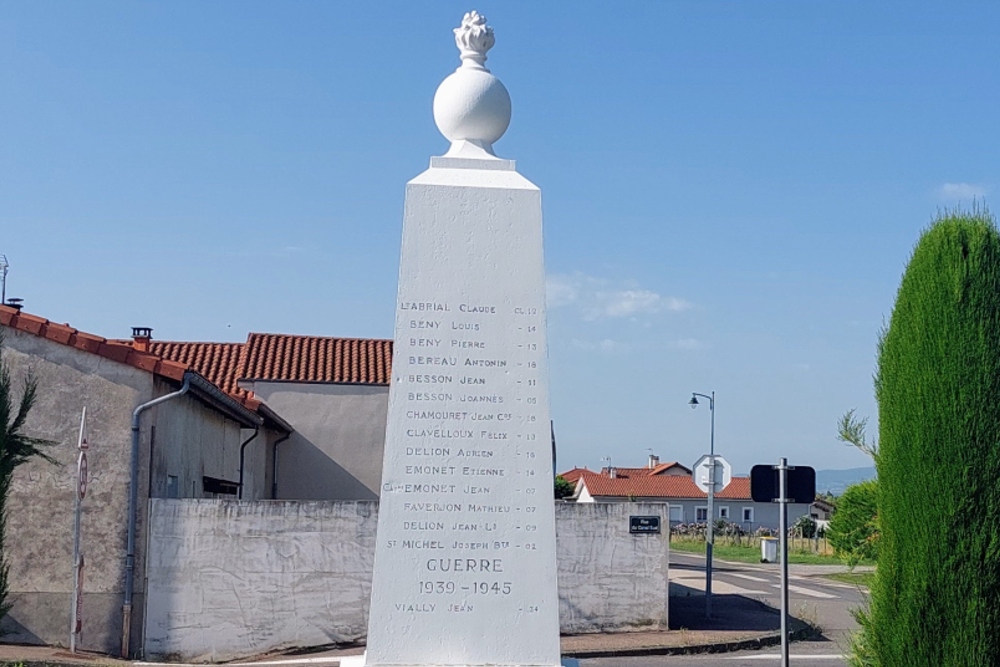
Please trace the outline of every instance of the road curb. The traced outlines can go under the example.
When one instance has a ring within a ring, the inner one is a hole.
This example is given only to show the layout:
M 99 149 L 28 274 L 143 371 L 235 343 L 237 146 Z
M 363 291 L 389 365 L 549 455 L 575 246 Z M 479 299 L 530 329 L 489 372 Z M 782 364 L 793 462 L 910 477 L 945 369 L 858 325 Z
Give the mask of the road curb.
M 781 644 L 781 632 L 753 638 L 708 644 L 698 644 L 679 646 L 658 646 L 615 649 L 600 649 L 569 651 L 564 652 L 565 656 L 579 659 L 596 658 L 633 657 L 671 655 L 684 655 L 721 653 L 759 649 Z M 802 626 L 789 633 L 790 641 L 800 641 L 808 639 L 816 635 L 816 629 L 800 621 L 796 621 Z

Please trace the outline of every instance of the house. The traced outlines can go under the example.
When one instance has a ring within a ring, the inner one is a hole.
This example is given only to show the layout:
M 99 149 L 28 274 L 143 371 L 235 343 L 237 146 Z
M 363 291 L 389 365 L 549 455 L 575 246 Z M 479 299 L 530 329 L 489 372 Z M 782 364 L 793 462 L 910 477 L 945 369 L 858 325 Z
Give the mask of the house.
M 0 626 L 6 641 L 62 645 L 66 643 L 73 582 L 73 532 L 78 432 L 83 408 L 87 407 L 89 482 L 82 515 L 82 548 L 85 558 L 83 647 L 118 654 L 125 634 L 133 651 L 139 644 L 144 604 L 146 517 L 149 497 L 240 497 L 252 499 L 268 497 L 265 451 L 290 434 L 291 426 L 266 405 L 248 393 L 230 391 L 210 380 L 211 373 L 201 361 L 166 359 L 150 350 L 150 330 L 138 328 L 130 341 L 107 339 L 6 306 L 0 306 L 0 332 L 4 337 L 3 353 L 16 387 L 30 373 L 38 382 L 38 398 L 24 429 L 31 436 L 53 441 L 50 453 L 57 465 L 34 459 L 16 470 L 8 498 L 6 548 L 13 607 Z M 134 479 L 136 504 L 129 502 Z
M 661 463 L 656 456 L 651 456 L 648 465 L 640 468 L 606 467 L 597 472 L 584 468 L 575 468 L 561 475 L 577 485 L 572 500 L 582 503 L 602 503 L 640 501 L 645 502 L 664 502 L 670 504 L 669 517 L 672 524 L 705 522 L 708 517 L 707 494 L 699 489 L 692 480 L 692 469 L 677 462 Z M 752 531 L 760 527 L 777 530 L 779 523 L 779 505 L 772 503 L 757 503 L 751 499 L 749 477 L 733 476 L 729 484 L 714 496 L 714 517 L 739 524 L 744 530 Z M 810 506 L 806 504 L 788 504 L 788 520 L 790 525 L 802 515 L 810 515 Z
M 311 500 L 377 500 L 379 495 L 393 347 L 391 340 L 250 333 L 245 343 L 205 343 L 150 341 L 149 350 L 163 358 L 190 364 L 233 395 L 255 400 L 287 421 L 295 428 L 288 436 L 268 446 L 266 467 L 269 498 Z
M 393 349 L 392 340 L 343 338 L 252 333 L 248 337 L 239 374 L 239 385 L 288 419 L 296 428 L 287 441 L 282 443 L 276 457 L 276 498 L 299 499 L 378 500 L 380 488 Z

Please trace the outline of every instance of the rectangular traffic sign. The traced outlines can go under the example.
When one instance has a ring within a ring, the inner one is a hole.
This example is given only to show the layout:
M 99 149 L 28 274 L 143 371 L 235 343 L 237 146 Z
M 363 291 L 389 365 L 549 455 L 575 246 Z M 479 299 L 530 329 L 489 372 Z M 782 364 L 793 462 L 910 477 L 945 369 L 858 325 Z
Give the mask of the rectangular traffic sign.
M 812 503 L 815 499 L 815 472 L 814 468 L 807 466 L 788 467 L 786 485 L 786 500 L 791 503 Z M 751 497 L 756 502 L 772 502 L 779 499 L 779 470 L 773 465 L 762 464 L 753 466 L 751 473 Z

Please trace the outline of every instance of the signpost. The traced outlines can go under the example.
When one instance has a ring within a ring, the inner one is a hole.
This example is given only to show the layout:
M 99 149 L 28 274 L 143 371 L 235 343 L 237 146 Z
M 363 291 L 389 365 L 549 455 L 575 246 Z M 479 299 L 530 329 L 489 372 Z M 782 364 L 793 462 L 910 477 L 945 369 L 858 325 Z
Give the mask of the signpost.
M 812 503 L 815 499 L 815 469 L 806 466 L 788 467 L 786 458 L 781 458 L 778 466 L 756 465 L 751 469 L 751 497 L 756 502 L 779 502 L 779 509 L 781 580 L 781 667 L 789 667 L 789 653 L 787 624 L 788 616 L 788 582 L 787 507 L 788 503 Z
M 733 469 L 731 464 L 720 455 L 704 455 L 693 465 L 692 478 L 695 484 L 702 492 L 709 493 L 710 480 L 714 480 L 713 490 L 716 494 L 720 492 L 731 482 Z M 713 475 L 711 461 L 714 457 L 715 468 Z
M 692 471 L 692 478 L 696 486 L 707 495 L 706 528 L 706 582 L 705 586 L 706 604 L 706 617 L 711 617 L 712 597 L 712 585 L 714 534 L 714 495 L 722 491 L 731 481 L 732 475 L 732 466 L 722 457 L 714 454 L 714 399 L 712 399 L 713 428 L 712 433 L 712 453 L 702 456 L 694 465 Z
M 71 616 L 70 651 L 76 653 L 77 641 L 82 631 L 82 606 L 84 574 L 84 556 L 81 550 L 81 526 L 82 502 L 86 495 L 88 484 L 88 466 L 87 451 L 89 447 L 86 431 L 86 406 L 82 412 L 79 434 L 78 445 L 79 455 L 78 460 L 77 491 L 75 498 L 74 542 L 73 552 L 74 564 L 73 570 L 74 576 Z

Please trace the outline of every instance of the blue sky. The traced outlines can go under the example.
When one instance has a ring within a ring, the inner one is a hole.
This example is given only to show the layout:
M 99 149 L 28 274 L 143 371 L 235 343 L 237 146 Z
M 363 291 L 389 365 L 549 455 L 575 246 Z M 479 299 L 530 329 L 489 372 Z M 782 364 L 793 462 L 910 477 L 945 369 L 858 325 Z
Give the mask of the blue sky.
M 152 326 L 158 340 L 243 340 L 248 331 L 391 338 L 404 184 L 448 148 L 431 119 L 435 87 L 459 64 L 450 29 L 473 7 L 488 17 L 498 39 L 487 64 L 512 93 L 512 127 L 495 148 L 544 191 L 552 404 L 562 467 L 643 464 L 648 451 L 690 465 L 709 448 L 709 411 L 686 406 L 691 392 L 717 392 L 716 445 L 740 473 L 784 455 L 793 463 L 836 469 L 868 465 L 867 458 L 835 440 L 837 418 L 852 406 L 877 421 L 871 383 L 877 338 L 914 242 L 939 208 L 990 198 L 1000 182 L 1000 39 L 1000 4 L 992 2 L 598 2 L 358 3 L 354 2 L 25 2 L 0 4 L 0 250 L 11 261 L 7 294 L 25 298 L 28 311 L 108 337 L 126 337 L 132 325 Z

